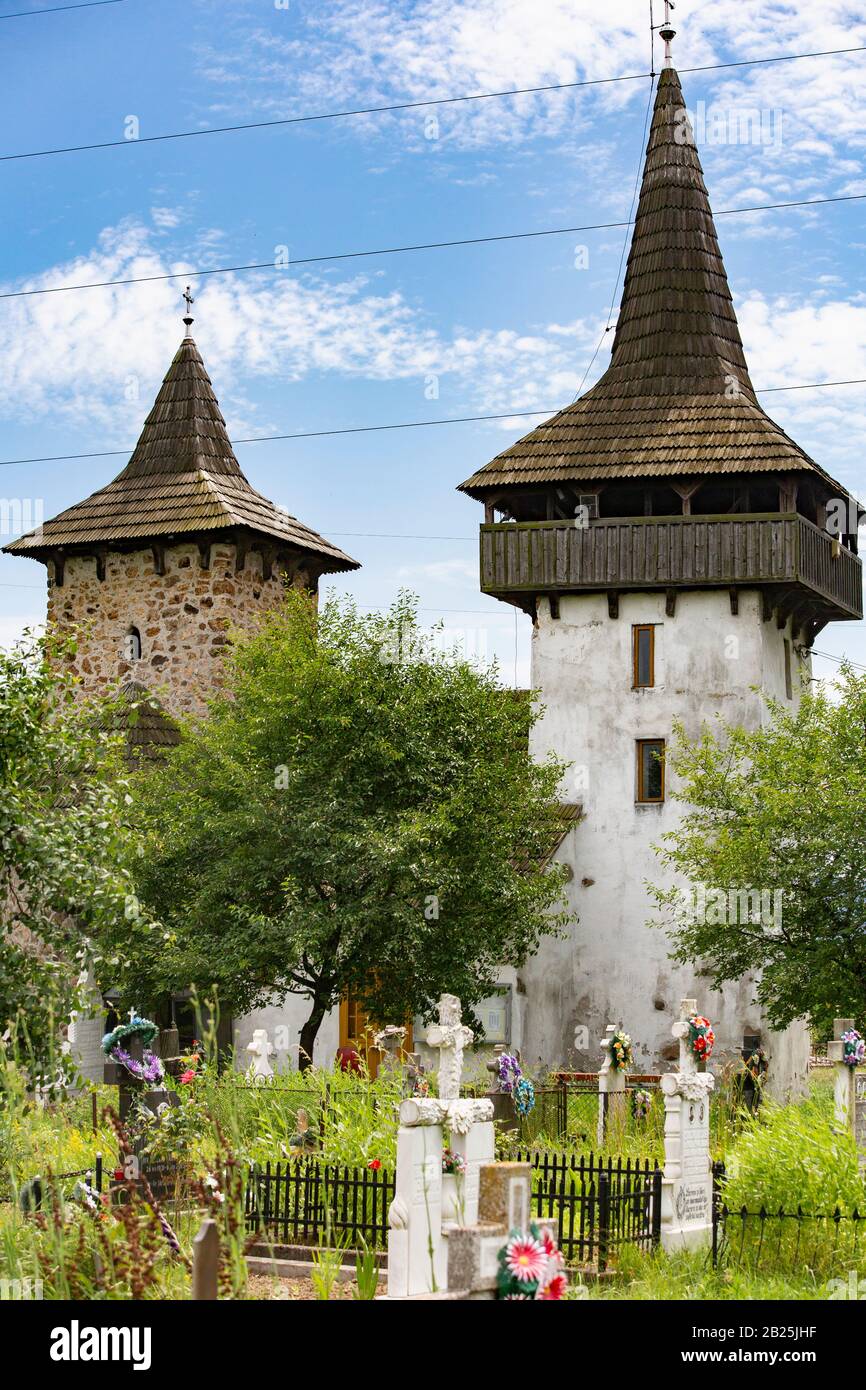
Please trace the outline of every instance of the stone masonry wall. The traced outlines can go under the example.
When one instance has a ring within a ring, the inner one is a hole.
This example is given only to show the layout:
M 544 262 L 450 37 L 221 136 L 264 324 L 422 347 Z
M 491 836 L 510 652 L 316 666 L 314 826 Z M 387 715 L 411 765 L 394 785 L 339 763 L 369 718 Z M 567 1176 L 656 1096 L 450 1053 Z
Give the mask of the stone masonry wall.
M 198 546 L 182 543 L 165 549 L 165 574 L 157 575 L 151 550 L 106 555 L 104 581 L 97 578 L 95 556 L 68 557 L 62 586 L 49 585 L 48 623 L 61 633 L 77 628 L 78 650 L 71 667 L 86 693 L 95 693 L 125 679 L 137 680 L 162 701 L 169 713 L 203 713 L 206 698 L 220 682 L 220 667 L 230 628 L 250 628 L 262 614 L 280 604 L 285 590 L 277 571 L 268 581 L 262 578 L 262 556 L 255 552 L 248 553 L 243 571 L 235 573 L 235 545 L 217 542 L 211 547 L 209 569 L 201 569 Z M 141 660 L 129 660 L 127 637 L 135 627 L 141 638 Z M 293 582 L 302 583 L 306 577 L 302 570 Z

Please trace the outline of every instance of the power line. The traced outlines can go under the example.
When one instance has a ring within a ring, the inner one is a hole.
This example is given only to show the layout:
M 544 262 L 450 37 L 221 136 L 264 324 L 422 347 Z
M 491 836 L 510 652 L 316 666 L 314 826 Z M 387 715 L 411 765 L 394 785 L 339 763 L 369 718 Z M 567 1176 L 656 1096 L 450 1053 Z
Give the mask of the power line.
M 222 134 L 389 113 L 421 108 L 506 98 L 521 95 L 536 94 L 643 80 L 654 75 L 650 71 L 603 78 L 589 79 L 441 98 L 435 98 L 237 124 L 108 141 L 0 155 L 0 162 L 6 162 Z M 866 45 L 845 48 L 704 65 L 679 69 L 682 74 L 697 73 L 864 52 Z
M 855 669 L 859 670 L 866 671 L 866 665 L 854 661 L 844 655 L 841 657 L 812 648 L 811 653 L 812 655 L 835 662 L 840 665 L 845 664 L 850 666 Z
M 81 0 L 81 3 L 52 7 L 39 10 L 31 10 L 6 14 L 0 14 L 0 20 L 4 20 L 53 13 L 125 3 L 125 0 Z
M 252 271 L 283 269 L 329 262 L 531 239 L 593 231 L 633 227 L 633 219 L 597 224 L 587 224 L 524 232 L 370 249 L 297 258 L 278 267 L 274 261 L 238 264 L 229 266 L 189 270 L 145 276 L 131 277 L 0 293 L 0 300 L 22 297 L 30 297 L 144 283 L 151 283 Z M 846 202 L 866 200 L 865 194 L 841 195 L 749 206 L 719 210 L 714 216 L 733 215 Z
M 548 418 L 562 411 L 564 407 L 560 405 L 550 409 L 512 410 L 499 413 L 380 424 L 237 438 L 232 443 L 236 445 L 286 441 L 429 427 L 435 426 L 514 419 L 539 416 Z M 66 455 L 19 458 L 0 461 L 0 467 L 63 461 L 76 461 L 109 457 L 130 456 L 133 447 L 122 449 L 93 451 Z M 818 389 L 866 384 L 866 378 L 785 385 L 754 389 L 756 394 L 811 389 Z

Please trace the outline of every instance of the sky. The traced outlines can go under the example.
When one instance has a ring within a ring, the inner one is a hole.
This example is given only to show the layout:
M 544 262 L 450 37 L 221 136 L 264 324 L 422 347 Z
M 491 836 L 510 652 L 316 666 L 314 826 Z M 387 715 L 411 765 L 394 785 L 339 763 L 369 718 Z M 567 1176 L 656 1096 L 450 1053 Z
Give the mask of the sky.
M 516 412 L 558 410 L 605 370 L 620 291 L 624 228 L 296 265 L 307 257 L 628 220 L 643 151 L 651 50 L 649 0 L 418 0 L 121 0 L 60 12 L 23 0 L 0 0 L 0 155 L 116 141 L 110 148 L 1 160 L 0 293 L 184 271 L 179 279 L 0 300 L 0 496 L 52 516 L 107 483 L 124 465 L 183 332 L 181 290 L 192 283 L 196 338 L 234 439 L 494 413 L 501 420 L 236 445 L 250 483 L 361 561 L 361 570 L 325 582 L 370 608 L 388 607 L 401 587 L 418 594 L 424 624 L 440 622 L 469 655 L 498 659 L 504 681 L 529 684 L 530 619 L 478 592 L 478 505 L 455 487 L 534 423 Z M 677 0 L 674 55 L 692 117 L 752 377 L 758 389 L 866 377 L 866 201 L 721 216 L 722 209 L 866 193 L 866 52 L 689 73 L 684 69 L 866 45 L 866 6 L 835 0 L 808 6 L 783 0 Z M 763 394 L 762 405 L 830 473 L 862 498 L 866 493 L 866 385 Z M 9 642 L 45 617 L 45 568 L 34 561 L 0 555 L 0 642 Z M 148 136 L 587 80 L 595 86 L 164 140 Z M 866 664 L 866 626 L 835 623 L 819 634 L 817 650 Z M 253 262 L 267 269 L 196 278 L 191 271 Z M 108 451 L 117 456 L 37 463 L 6 461 Z M 816 657 L 815 674 L 830 677 L 838 663 Z

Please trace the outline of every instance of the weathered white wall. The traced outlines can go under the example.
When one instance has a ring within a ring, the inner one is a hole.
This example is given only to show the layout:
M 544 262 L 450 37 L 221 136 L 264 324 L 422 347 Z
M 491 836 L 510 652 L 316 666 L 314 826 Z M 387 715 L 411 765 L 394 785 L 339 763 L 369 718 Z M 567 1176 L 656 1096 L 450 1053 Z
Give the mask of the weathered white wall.
M 311 1004 L 308 998 L 290 994 L 283 1002 L 258 1009 L 236 1020 L 234 1026 L 235 1065 L 243 1071 L 253 1060 L 246 1050 L 256 1029 L 266 1029 L 270 1042 L 276 1049 L 270 1060 L 275 1071 L 298 1070 L 300 1031 L 310 1012 Z M 339 1009 L 333 1009 L 321 1023 L 313 1049 L 314 1065 L 328 1067 L 333 1065 L 339 1042 Z
M 664 594 L 620 595 L 619 618 L 610 619 L 605 593 L 562 597 L 559 619 L 551 619 L 546 599 L 540 601 L 537 627 L 533 634 L 532 681 L 546 710 L 532 733 L 532 752 L 540 758 L 550 750 L 572 762 L 563 799 L 582 802 L 586 818 L 567 835 L 557 857 L 573 869 L 567 899 L 580 921 L 563 940 L 548 938 L 522 973 L 528 991 L 523 1047 L 525 1062 L 596 1071 L 600 1059 L 598 1043 L 608 1022 L 621 1023 L 634 1039 L 638 1069 L 664 1071 L 677 1054 L 669 1031 L 682 997 L 695 997 L 716 1028 L 718 1061 L 741 1050 L 743 1031 L 760 1032 L 772 1059 L 769 1081 L 778 1094 L 802 1087 L 808 1066 L 808 1036 L 801 1026 L 771 1036 L 754 1001 L 753 977 L 712 993 L 693 969 L 676 967 L 668 960 L 666 932 L 646 925 L 654 914 L 644 881 L 667 882 L 651 846 L 680 819 L 680 804 L 669 799 L 673 781 L 668 769 L 667 801 L 660 805 L 635 804 L 635 739 L 672 737 L 673 721 L 679 719 L 691 737 L 720 718 L 755 728 L 769 718 L 760 690 L 785 700 L 783 638 L 792 635 L 761 619 L 759 592 L 740 592 L 738 616 L 732 616 L 727 590 L 679 594 L 675 617 L 666 617 Z M 632 690 L 632 625 L 657 623 L 655 687 Z M 588 1028 L 589 1047 L 575 1047 L 576 1029 Z M 795 702 L 797 697 L 801 664 L 792 654 Z

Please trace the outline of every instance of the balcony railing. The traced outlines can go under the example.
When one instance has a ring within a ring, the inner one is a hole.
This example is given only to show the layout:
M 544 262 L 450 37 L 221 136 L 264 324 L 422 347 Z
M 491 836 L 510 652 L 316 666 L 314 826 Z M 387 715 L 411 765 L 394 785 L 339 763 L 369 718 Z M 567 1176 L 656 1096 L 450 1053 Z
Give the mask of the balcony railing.
M 596 520 L 583 527 L 568 522 L 498 523 L 481 526 L 481 588 L 491 594 L 513 596 L 593 590 L 678 589 L 715 587 L 805 590 L 827 618 L 862 618 L 862 561 L 800 514 L 768 514 L 653 517 Z

